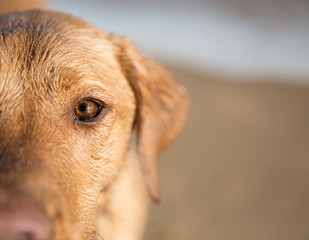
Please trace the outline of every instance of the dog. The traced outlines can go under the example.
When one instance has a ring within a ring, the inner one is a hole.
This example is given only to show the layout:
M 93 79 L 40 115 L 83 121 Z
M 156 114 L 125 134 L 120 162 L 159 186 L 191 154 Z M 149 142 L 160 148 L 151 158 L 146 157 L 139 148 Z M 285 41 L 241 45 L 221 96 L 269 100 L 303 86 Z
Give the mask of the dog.
M 183 128 L 187 117 L 189 106 L 188 94 L 184 87 L 173 79 L 162 66 L 142 54 L 128 38 L 105 33 L 88 23 L 71 15 L 44 10 L 31 10 L 22 12 L 16 12 L 0 16 L 0 240 L 22 239 L 35 240 L 73 240 L 77 239 L 92 240 L 136 240 L 141 239 L 147 215 L 149 193 L 154 202 L 159 202 L 159 185 L 157 169 L 157 160 L 160 152 L 172 144 Z

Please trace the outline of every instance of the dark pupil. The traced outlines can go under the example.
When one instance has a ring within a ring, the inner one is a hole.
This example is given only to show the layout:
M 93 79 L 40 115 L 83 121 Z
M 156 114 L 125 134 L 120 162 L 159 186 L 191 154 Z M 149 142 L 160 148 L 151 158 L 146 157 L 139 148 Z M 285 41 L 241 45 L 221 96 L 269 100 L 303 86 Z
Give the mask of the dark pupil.
M 86 113 L 89 109 L 89 108 L 88 104 L 85 103 L 81 103 L 78 108 L 79 108 L 79 111 L 82 112 Z

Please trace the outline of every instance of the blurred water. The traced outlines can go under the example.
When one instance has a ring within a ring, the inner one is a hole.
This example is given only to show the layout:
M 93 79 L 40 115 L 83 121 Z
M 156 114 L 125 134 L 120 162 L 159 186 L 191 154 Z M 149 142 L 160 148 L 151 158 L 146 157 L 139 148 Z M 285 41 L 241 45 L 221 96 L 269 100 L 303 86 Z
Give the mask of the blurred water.
M 107 32 L 114 32 L 118 34 L 130 36 L 139 47 L 150 55 L 161 60 L 203 71 L 210 69 L 226 73 L 249 74 L 256 74 L 261 75 L 270 74 L 291 77 L 296 81 L 309 81 L 309 44 L 309 12 L 304 11 L 300 14 L 277 16 L 272 16 L 272 12 L 267 16 L 246 16 L 230 11 L 217 5 L 212 1 L 172 1 L 164 2 L 146 1 L 146 5 L 143 1 L 110 1 L 54 0 L 54 8 L 84 18 Z

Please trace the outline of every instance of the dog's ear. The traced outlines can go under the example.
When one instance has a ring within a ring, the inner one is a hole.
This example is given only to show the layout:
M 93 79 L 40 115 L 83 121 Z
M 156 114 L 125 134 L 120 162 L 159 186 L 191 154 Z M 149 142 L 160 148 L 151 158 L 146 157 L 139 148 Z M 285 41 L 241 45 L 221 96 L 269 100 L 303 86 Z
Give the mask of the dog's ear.
M 159 186 L 157 160 L 159 153 L 171 144 L 182 130 L 187 117 L 189 105 L 189 100 L 186 89 L 170 77 L 167 71 L 157 63 L 142 55 L 140 51 L 133 45 L 131 41 L 126 38 L 118 37 L 111 35 L 111 38 L 116 47 L 116 55 L 120 64 L 123 73 L 129 82 L 135 94 L 137 104 L 136 121 L 138 155 L 144 173 L 147 186 L 151 196 L 155 202 L 159 202 Z

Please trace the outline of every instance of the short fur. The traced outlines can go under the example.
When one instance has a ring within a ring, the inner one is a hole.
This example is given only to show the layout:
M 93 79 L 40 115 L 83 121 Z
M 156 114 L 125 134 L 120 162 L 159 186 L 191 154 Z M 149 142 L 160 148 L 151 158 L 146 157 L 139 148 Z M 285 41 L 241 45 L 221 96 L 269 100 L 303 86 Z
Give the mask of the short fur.
M 96 239 L 115 240 L 136 240 L 141 238 L 147 214 L 147 197 L 143 181 L 145 178 L 151 196 L 155 201 L 159 201 L 159 190 L 157 170 L 157 158 L 159 153 L 173 142 L 183 127 L 188 110 L 188 98 L 185 89 L 171 78 L 161 66 L 142 55 L 128 39 L 106 34 L 86 22 L 66 14 L 37 10 L 4 15 L 0 17 L 0 174 L 0 201 L 22 193 L 29 196 L 41 205 L 52 223 L 54 240 Z M 105 111 L 95 122 L 83 123 L 74 118 L 73 110 L 77 102 L 87 96 L 104 101 Z M 134 152 L 129 149 L 134 123 L 136 127 L 138 157 L 144 173 L 139 169 Z

